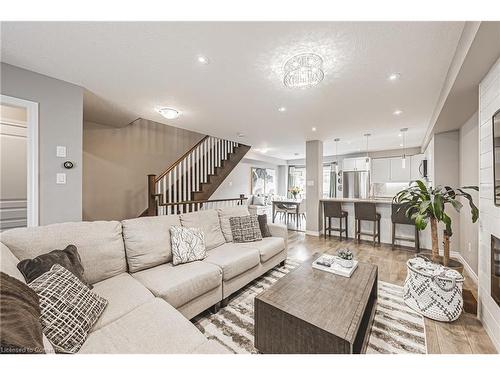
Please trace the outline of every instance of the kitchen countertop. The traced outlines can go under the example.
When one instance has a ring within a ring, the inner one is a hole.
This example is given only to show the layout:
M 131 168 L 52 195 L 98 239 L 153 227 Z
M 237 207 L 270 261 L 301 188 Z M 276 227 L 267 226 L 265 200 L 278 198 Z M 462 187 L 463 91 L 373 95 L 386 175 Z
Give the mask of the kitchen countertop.
M 319 200 L 321 201 L 319 202 L 326 202 L 330 201 L 337 202 L 346 203 L 363 202 L 367 202 L 379 204 L 392 204 L 392 198 L 370 198 L 366 199 L 352 198 L 324 198 Z

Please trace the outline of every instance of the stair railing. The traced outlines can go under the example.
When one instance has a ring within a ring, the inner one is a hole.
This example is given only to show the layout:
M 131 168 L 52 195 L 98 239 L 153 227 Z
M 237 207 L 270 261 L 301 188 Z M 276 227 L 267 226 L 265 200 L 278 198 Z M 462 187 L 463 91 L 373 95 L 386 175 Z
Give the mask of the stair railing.
M 216 168 L 222 167 L 223 161 L 228 160 L 230 154 L 234 153 L 239 143 L 210 136 L 205 136 L 166 170 L 159 175 L 148 175 L 148 204 L 147 215 L 151 216 L 182 213 L 195 208 L 207 207 L 209 200 L 201 201 L 193 201 L 193 194 L 200 190 L 201 184 L 209 182 L 210 176 L 216 174 Z M 242 197 L 227 200 L 228 201 L 238 201 Z M 211 200 L 221 202 L 226 200 Z

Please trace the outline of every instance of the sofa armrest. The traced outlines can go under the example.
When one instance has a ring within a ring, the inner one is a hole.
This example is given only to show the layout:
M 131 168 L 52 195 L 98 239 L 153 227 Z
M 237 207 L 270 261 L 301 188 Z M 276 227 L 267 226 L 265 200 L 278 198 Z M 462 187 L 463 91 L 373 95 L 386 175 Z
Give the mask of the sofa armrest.
M 284 239 L 285 245 L 285 250 L 289 249 L 288 248 L 288 231 L 286 226 L 281 224 L 272 223 L 268 223 L 269 230 L 272 236 L 275 237 L 280 237 Z

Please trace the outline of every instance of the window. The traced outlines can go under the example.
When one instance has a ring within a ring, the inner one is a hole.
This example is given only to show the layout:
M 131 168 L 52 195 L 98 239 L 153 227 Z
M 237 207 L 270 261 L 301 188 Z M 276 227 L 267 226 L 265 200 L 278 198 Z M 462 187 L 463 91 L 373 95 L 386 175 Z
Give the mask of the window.
M 299 193 L 296 198 L 305 198 L 306 188 L 306 167 L 289 166 L 288 187 L 288 197 L 291 198 L 294 196 L 290 193 L 290 189 L 296 187 L 299 189 Z

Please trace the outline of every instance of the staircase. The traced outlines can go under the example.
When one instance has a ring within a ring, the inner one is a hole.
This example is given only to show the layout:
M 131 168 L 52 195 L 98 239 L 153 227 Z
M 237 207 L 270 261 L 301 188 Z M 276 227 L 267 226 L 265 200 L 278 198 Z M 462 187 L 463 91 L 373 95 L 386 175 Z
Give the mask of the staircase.
M 148 209 L 140 216 L 152 216 L 196 211 L 208 205 L 210 197 L 249 150 L 250 146 L 210 136 L 205 136 L 170 167 L 160 175 L 148 175 Z M 240 197 L 216 201 L 241 201 Z

